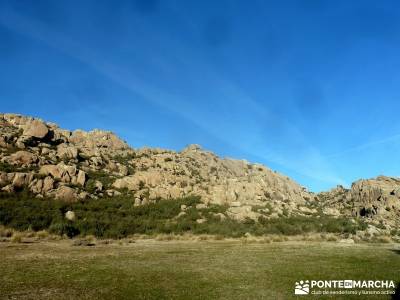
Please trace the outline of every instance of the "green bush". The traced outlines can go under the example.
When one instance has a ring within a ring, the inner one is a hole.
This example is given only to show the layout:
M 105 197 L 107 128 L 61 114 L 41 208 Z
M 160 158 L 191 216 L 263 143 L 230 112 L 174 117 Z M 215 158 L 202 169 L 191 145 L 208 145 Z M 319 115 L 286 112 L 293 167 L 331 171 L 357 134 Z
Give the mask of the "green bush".
M 49 230 L 51 233 L 61 235 L 65 235 L 71 238 L 75 236 L 79 235 L 80 232 L 78 228 L 74 226 L 75 225 L 70 222 L 62 222 L 58 223 L 54 223 L 50 225 Z
M 114 182 L 114 178 L 109 174 L 103 171 L 99 171 L 95 172 L 89 172 L 87 173 L 88 177 L 88 180 L 85 186 L 85 189 L 90 193 L 94 193 L 96 190 L 95 185 L 96 181 L 100 181 L 105 189 L 109 188 L 112 184 Z
M 10 195 L 11 194 L 0 193 L 0 223 L 4 225 L 9 226 L 18 230 L 26 230 L 31 229 L 36 231 L 45 229 L 49 227 L 53 219 L 56 215 L 58 213 L 54 205 L 51 201 L 34 198 L 28 193 L 24 192 L 25 191 L 19 193 Z
M 14 166 L 6 162 L 0 162 L 0 171 L 4 172 L 9 173 L 17 171 L 17 168 Z

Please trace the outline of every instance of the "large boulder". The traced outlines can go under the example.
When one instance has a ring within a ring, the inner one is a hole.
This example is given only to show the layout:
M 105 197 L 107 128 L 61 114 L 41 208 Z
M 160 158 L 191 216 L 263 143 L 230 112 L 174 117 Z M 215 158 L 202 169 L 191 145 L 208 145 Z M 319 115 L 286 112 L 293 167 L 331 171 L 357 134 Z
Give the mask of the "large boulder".
M 57 156 L 62 159 L 76 159 L 78 156 L 78 150 L 76 147 L 67 145 L 65 144 L 60 144 L 57 148 Z
M 137 190 L 139 190 L 139 182 L 136 177 L 131 176 L 127 176 L 122 178 L 116 179 L 112 185 L 114 188 L 121 189 L 127 188 L 127 189 L 132 191 Z
M 32 173 L 15 173 L 14 177 L 13 178 L 12 185 L 13 187 L 18 189 L 23 188 L 23 187 L 28 185 L 32 182 L 34 177 Z
M 55 190 L 54 197 L 57 199 L 65 201 L 72 202 L 76 201 L 78 198 L 77 192 L 72 188 L 67 186 L 60 186 Z
M 12 164 L 25 165 L 29 165 L 38 161 L 38 156 L 30 152 L 21 150 L 22 151 L 18 151 L 9 156 L 8 161 Z
M 61 163 L 57 165 L 44 165 L 40 168 L 39 173 L 43 175 L 49 175 L 56 179 L 58 179 L 63 182 L 68 183 L 73 182 L 71 183 L 75 184 L 77 183 L 82 185 L 81 182 L 84 185 L 86 178 L 83 173 L 79 173 L 76 167 L 77 166 L 71 165 L 66 165 L 63 163 Z M 79 182 L 78 182 L 78 178 L 76 177 L 79 177 Z
M 45 175 L 51 175 L 53 178 L 60 179 L 62 178 L 65 171 L 57 165 L 44 165 L 40 168 L 39 172 L 40 174 Z
M 48 128 L 45 123 L 39 120 L 35 119 L 33 120 L 27 124 L 25 129 L 23 133 L 23 135 L 31 137 L 34 137 L 39 139 L 43 139 L 47 135 L 49 131 Z
M 133 191 L 142 189 L 144 186 L 153 187 L 151 188 L 157 187 L 166 182 L 165 174 L 161 174 L 160 172 L 150 171 L 140 171 L 130 176 L 126 176 L 122 178 L 116 180 L 113 184 L 114 187 L 119 189 L 122 188 L 126 188 Z

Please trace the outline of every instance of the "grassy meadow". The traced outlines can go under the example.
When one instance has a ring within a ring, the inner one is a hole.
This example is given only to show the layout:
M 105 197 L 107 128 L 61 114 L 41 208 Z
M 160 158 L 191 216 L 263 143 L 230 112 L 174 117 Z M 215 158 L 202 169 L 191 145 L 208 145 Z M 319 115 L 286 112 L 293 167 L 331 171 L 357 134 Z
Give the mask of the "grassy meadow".
M 318 296 L 294 296 L 294 283 L 302 279 L 389 279 L 400 282 L 400 252 L 398 244 L 353 244 L 349 245 L 335 242 L 296 242 L 290 241 L 266 243 L 255 242 L 245 243 L 239 240 L 203 241 L 158 241 L 153 239 L 106 243 L 91 247 L 73 246 L 73 241 L 68 240 L 28 243 L 0 242 L 0 294 L 3 299 L 205 299 L 299 299 L 322 299 Z M 371 296 L 335 296 L 330 299 L 391 299 L 397 297 Z

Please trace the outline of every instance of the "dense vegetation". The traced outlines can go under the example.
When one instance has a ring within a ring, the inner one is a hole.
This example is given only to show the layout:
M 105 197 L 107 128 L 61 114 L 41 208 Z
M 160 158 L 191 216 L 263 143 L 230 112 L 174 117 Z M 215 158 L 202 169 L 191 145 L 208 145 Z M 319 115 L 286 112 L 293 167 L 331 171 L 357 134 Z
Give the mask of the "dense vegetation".
M 357 230 L 365 228 L 365 224 L 359 222 L 353 223 L 344 218 L 333 218 L 325 216 L 313 217 L 293 216 L 270 219 L 261 216 L 257 223 L 250 219 L 240 222 L 228 218 L 221 220 L 215 213 L 225 213 L 228 207 L 216 205 L 212 205 L 206 208 L 197 209 L 196 204 L 200 203 L 200 198 L 192 197 L 170 200 L 162 200 L 143 206 L 135 207 L 133 199 L 126 196 L 107 198 L 70 203 L 63 202 L 52 199 L 43 199 L 35 198 L 27 192 L 23 191 L 15 194 L 0 193 L 0 224 L 19 230 L 47 230 L 53 233 L 72 237 L 78 235 L 93 235 L 106 238 L 121 238 L 133 234 L 150 234 L 167 233 L 181 234 L 187 232 L 198 234 L 212 234 L 230 237 L 240 237 L 247 233 L 255 235 L 274 234 L 294 235 L 312 232 L 352 233 Z M 73 210 L 77 218 L 73 221 L 67 220 L 64 216 L 68 210 Z M 185 214 L 179 215 L 181 211 L 181 205 L 186 205 Z M 197 219 L 206 219 L 204 223 L 198 224 Z

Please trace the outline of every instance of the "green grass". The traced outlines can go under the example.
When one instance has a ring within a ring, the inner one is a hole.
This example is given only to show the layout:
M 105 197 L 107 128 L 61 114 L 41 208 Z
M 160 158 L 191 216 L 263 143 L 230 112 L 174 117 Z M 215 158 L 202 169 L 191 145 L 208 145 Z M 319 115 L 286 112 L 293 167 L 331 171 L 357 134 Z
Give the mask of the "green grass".
M 90 247 L 73 247 L 69 241 L 47 243 L 25 244 L 0 243 L 0 251 L 2 258 L 0 262 L 0 296 L 6 299 L 246 299 L 296 299 L 293 294 L 295 282 L 302 279 L 359 279 L 377 279 L 400 280 L 400 254 L 386 245 L 355 245 L 345 246 L 335 243 L 317 243 L 289 242 L 266 244 L 243 244 L 237 241 L 179 241 L 159 242 L 152 240 L 142 240 L 132 244 L 119 245 L 115 244 Z M 371 296 L 364 298 L 358 296 L 336 297 L 330 299 L 390 299 L 390 297 Z M 304 299 L 322 299 L 314 296 L 303 296 Z

